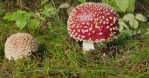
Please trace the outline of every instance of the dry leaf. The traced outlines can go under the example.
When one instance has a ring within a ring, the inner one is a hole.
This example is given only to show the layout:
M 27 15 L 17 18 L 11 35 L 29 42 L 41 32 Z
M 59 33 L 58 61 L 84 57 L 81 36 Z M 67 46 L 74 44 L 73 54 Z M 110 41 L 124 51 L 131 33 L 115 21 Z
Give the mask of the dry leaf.
M 72 7 L 67 8 L 67 14 L 69 17 L 70 14 L 74 8 L 74 6 L 70 6 Z
M 42 27 L 40 28 L 44 30 L 47 29 L 47 25 L 46 24 L 43 24 L 39 27 Z
M 35 12 L 35 16 L 40 17 L 40 13 L 36 11 Z
M 60 5 L 59 8 L 66 8 L 70 7 L 70 4 L 68 3 L 64 3 Z
M 46 25 L 51 26 L 51 22 L 50 21 L 46 23 L 48 24 Z

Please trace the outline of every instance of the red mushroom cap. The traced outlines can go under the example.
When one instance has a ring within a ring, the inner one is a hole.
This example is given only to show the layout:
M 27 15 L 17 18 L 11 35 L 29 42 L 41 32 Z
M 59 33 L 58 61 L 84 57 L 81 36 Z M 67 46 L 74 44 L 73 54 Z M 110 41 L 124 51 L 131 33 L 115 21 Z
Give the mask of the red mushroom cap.
M 103 3 L 95 3 L 91 2 L 87 2 L 79 5 L 75 8 L 73 10 L 69 16 L 67 23 L 68 27 L 67 28 L 70 35 L 72 37 L 77 40 L 82 41 L 86 40 L 87 41 L 101 42 L 107 40 L 105 39 L 117 38 L 117 36 L 119 33 L 119 32 L 118 15 L 114 9 L 108 5 Z

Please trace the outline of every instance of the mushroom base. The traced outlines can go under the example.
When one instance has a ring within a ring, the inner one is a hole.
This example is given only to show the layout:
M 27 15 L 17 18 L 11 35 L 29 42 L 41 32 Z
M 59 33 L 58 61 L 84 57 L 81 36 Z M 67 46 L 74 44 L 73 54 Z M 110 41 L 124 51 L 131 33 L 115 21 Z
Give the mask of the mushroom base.
M 82 46 L 84 53 L 87 51 L 96 49 L 94 47 L 94 46 L 93 42 L 89 41 L 83 41 L 83 48 Z

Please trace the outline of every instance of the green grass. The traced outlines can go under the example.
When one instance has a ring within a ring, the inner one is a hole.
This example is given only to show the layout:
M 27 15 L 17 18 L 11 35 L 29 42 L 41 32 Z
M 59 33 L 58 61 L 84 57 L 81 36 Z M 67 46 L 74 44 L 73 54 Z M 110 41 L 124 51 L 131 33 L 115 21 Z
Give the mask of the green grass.
M 9 23 L 4 21 L 3 20 L 0 26 L 1 30 L 0 31 L 1 35 L 0 46 L 1 55 L 0 58 L 0 77 L 5 78 L 11 77 L 18 78 L 25 78 L 29 77 L 34 78 L 61 77 L 78 77 L 85 78 L 83 77 L 92 78 L 98 77 L 105 78 L 105 77 L 110 78 L 120 77 L 121 78 L 136 77 L 140 78 L 145 77 L 149 77 L 149 66 L 148 68 L 149 60 L 149 49 L 148 51 L 149 44 L 149 40 L 148 35 L 142 35 L 142 41 L 136 40 L 135 38 L 131 38 L 125 39 L 125 37 L 121 39 L 120 38 L 117 40 L 117 44 L 119 48 L 120 50 L 120 54 L 115 55 L 115 60 L 111 58 L 103 57 L 99 52 L 98 56 L 91 53 L 83 54 L 83 52 L 79 46 L 80 45 L 72 46 L 67 39 L 68 35 L 66 25 L 66 23 L 60 26 L 53 23 L 58 19 L 54 20 L 53 21 L 52 28 L 50 29 L 44 30 L 40 29 L 28 31 L 26 30 L 19 30 L 13 23 Z M 36 55 L 31 58 L 29 57 L 24 59 L 20 59 L 15 62 L 9 62 L 5 59 L 4 54 L 4 44 L 7 37 L 16 32 L 27 32 L 33 35 L 35 39 L 36 39 L 38 43 L 40 56 L 36 56 Z M 119 44 L 118 45 L 122 40 L 123 44 Z M 97 57 L 97 59 L 94 58 Z
M 141 40 L 137 40 L 136 38 L 128 38 L 125 36 L 120 36 L 115 42 L 119 50 L 116 55 L 115 58 L 111 58 L 107 55 L 105 56 L 104 57 L 100 51 L 102 49 L 98 49 L 100 53 L 93 53 L 89 52 L 85 54 L 83 54 L 83 52 L 81 48 L 78 44 L 74 46 L 70 43 L 68 39 L 67 24 L 66 22 L 67 20 L 65 16 L 56 16 L 55 18 L 51 19 L 50 20 L 52 24 L 51 27 L 50 27 L 45 30 L 41 29 L 41 28 L 34 30 L 33 30 L 28 27 L 27 27 L 22 30 L 18 29 L 14 23 L 6 21 L 7 20 L 0 19 L 0 78 L 148 78 L 149 76 L 149 38 L 148 34 L 145 34 L 141 35 Z M 16 33 L 18 32 L 25 32 L 30 33 L 34 37 L 38 44 L 39 49 L 38 51 L 39 55 L 34 55 L 30 57 L 24 59 L 20 59 L 15 62 L 10 62 L 5 58 L 4 51 L 4 45 L 7 38 L 12 34 Z M 141 24 L 146 27 L 147 27 L 147 24 Z

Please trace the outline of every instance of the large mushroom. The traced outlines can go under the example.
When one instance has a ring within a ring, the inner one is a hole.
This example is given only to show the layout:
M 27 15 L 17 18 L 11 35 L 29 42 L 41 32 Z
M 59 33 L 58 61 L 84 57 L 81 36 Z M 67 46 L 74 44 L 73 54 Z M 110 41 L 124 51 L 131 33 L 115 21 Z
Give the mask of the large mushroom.
M 37 52 L 38 48 L 36 41 L 34 39 L 30 34 L 26 33 L 17 33 L 12 35 L 8 38 L 7 39 L 5 45 L 5 55 L 8 60 L 18 60 L 16 59 L 21 58 L 29 56 L 33 53 L 31 52 Z
M 95 42 L 99 42 L 101 43 L 105 41 L 110 40 L 116 39 L 119 33 L 118 15 L 114 9 L 110 6 L 106 4 L 102 3 L 99 3 L 87 2 L 79 5 L 75 8 L 73 10 L 70 14 L 67 22 L 67 26 L 68 32 L 72 38 L 76 39 L 78 41 L 83 41 L 83 50 L 86 51 L 93 49 L 95 49 L 93 43 Z

